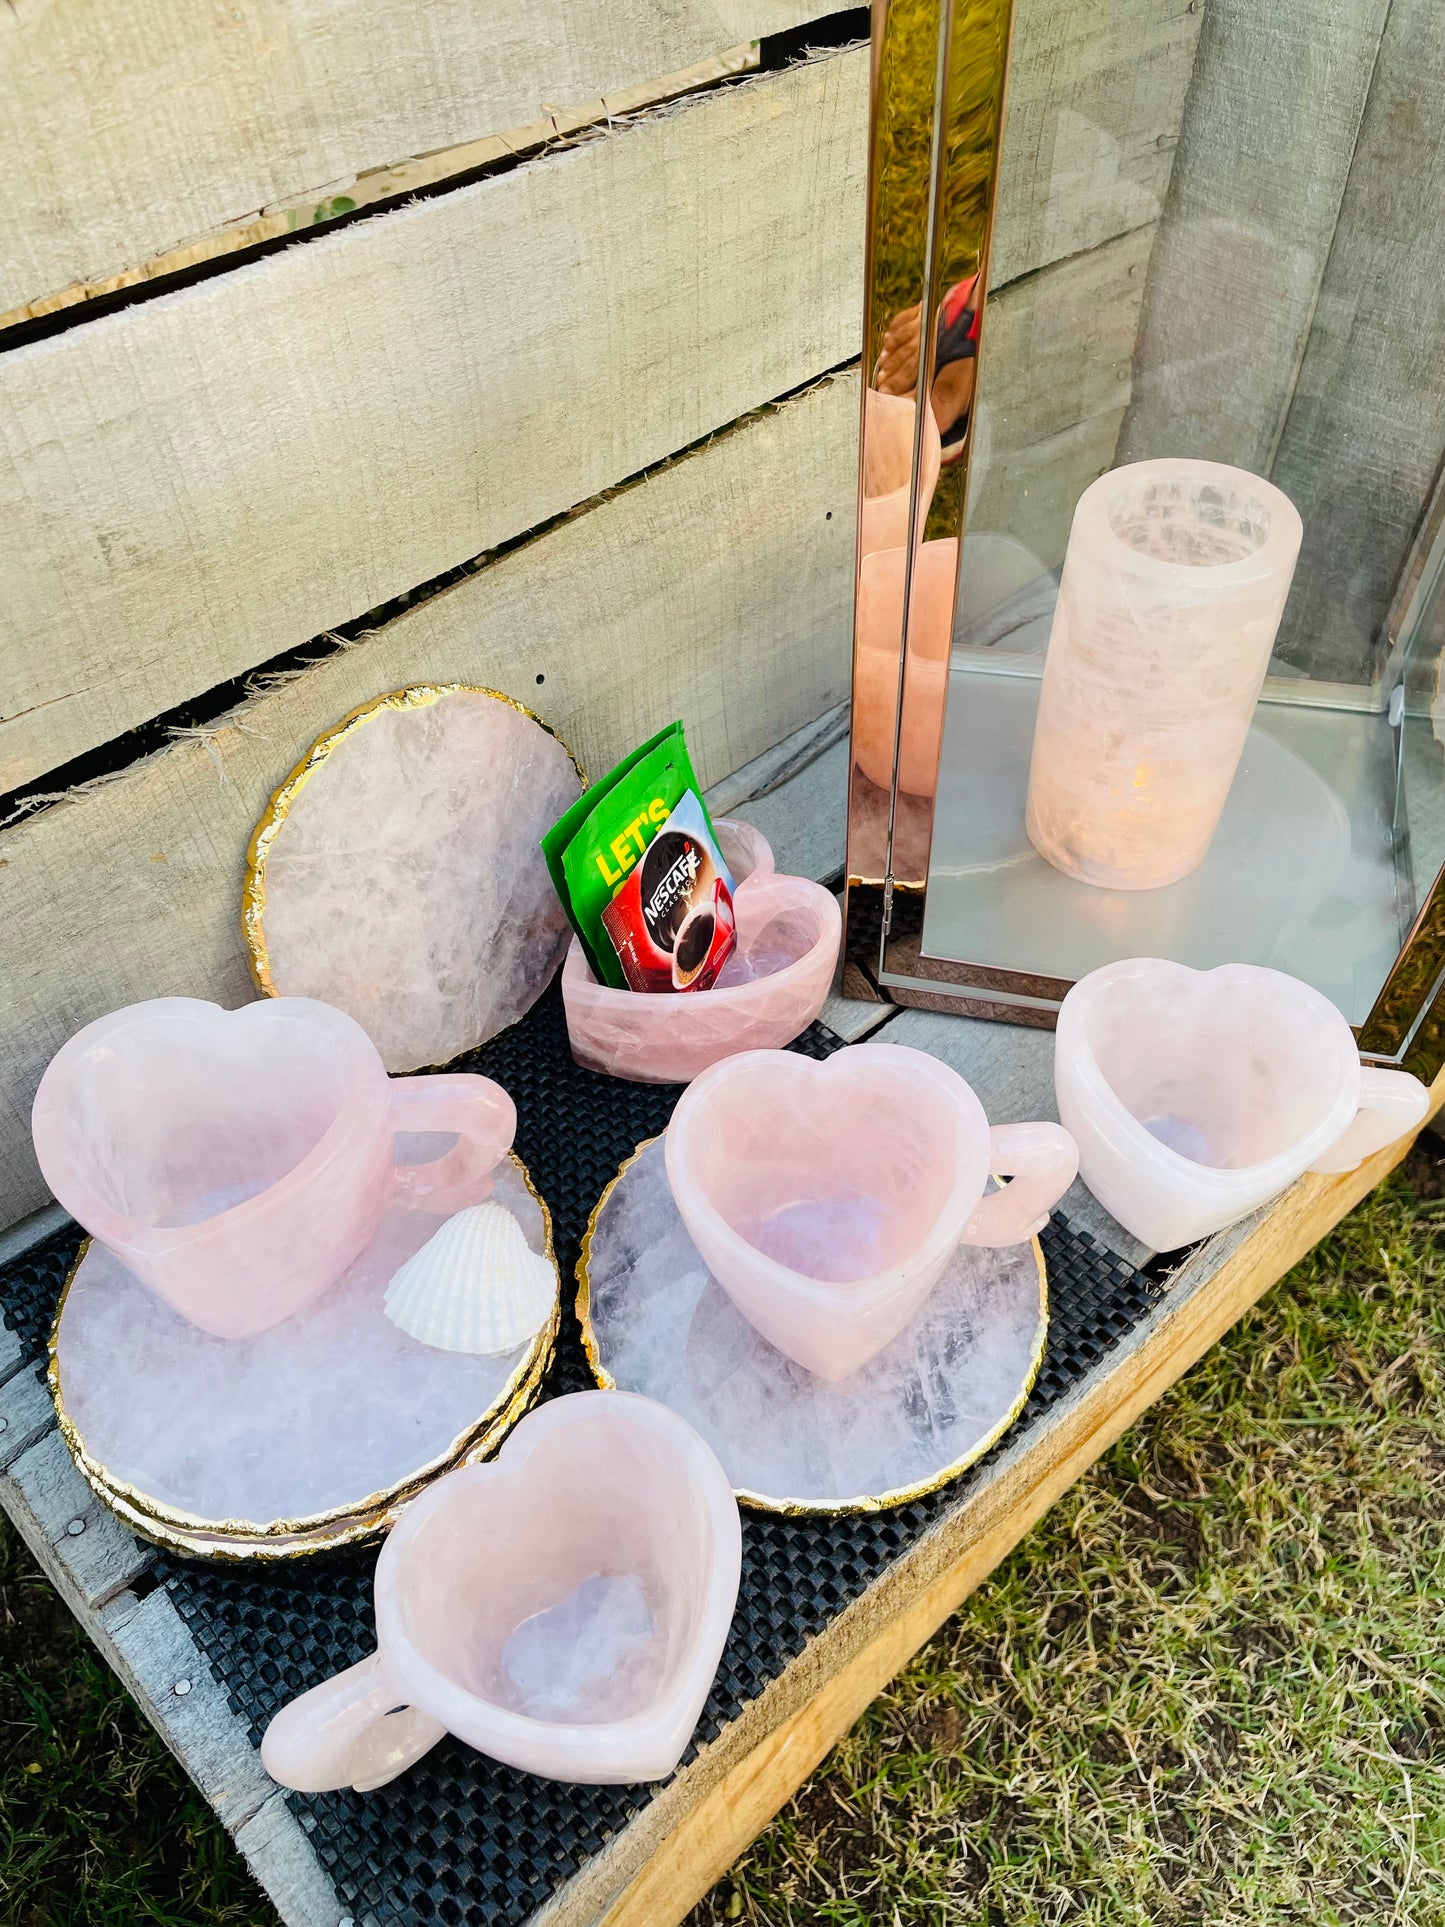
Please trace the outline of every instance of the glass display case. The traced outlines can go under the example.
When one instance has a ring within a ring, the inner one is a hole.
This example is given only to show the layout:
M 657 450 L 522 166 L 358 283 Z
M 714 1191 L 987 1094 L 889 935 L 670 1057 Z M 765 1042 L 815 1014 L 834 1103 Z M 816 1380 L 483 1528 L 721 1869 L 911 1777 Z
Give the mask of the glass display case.
M 1345 7 L 1309 0 L 1247 19 L 1243 9 L 1119 8 L 1140 42 L 1127 112 L 1063 63 L 1063 99 L 1009 98 L 1009 46 L 1031 27 L 1009 0 L 875 0 L 847 886 L 848 985 L 853 992 L 1047 1025 L 1072 981 L 1126 955 L 1269 964 L 1317 986 L 1356 1027 L 1363 1055 L 1433 1075 L 1445 1058 L 1445 695 L 1439 686 L 1445 639 L 1445 145 L 1423 134 L 1445 78 L 1445 42 L 1425 5 Z

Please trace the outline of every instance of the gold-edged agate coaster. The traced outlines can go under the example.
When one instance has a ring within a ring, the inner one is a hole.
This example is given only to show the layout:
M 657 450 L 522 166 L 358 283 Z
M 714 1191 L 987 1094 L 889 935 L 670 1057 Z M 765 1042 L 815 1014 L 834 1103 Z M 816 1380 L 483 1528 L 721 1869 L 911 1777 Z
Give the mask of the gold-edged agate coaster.
M 370 1538 L 387 1529 L 409 1498 L 454 1466 L 490 1456 L 536 1396 L 556 1341 L 561 1297 L 549 1212 L 521 1160 L 511 1153 L 466 1203 L 494 1198 L 515 1215 L 532 1250 L 547 1258 L 558 1284 L 550 1315 L 531 1340 L 506 1355 L 480 1356 L 426 1346 L 397 1328 L 384 1312 L 384 1290 L 397 1269 L 436 1232 L 449 1216 L 394 1203 L 366 1250 L 337 1282 L 301 1313 L 253 1339 L 223 1341 L 191 1325 L 132 1276 L 101 1244 L 86 1242 L 63 1292 L 51 1337 L 48 1377 L 63 1435 L 76 1465 L 96 1495 L 138 1533 L 173 1551 L 204 1558 L 291 1559 Z
M 660 1137 L 647 1141 L 623 1164 L 592 1212 L 577 1268 L 577 1309 L 589 1362 L 597 1384 L 643 1394 L 668 1406 L 692 1426 L 716 1452 L 742 1504 L 787 1515 L 869 1513 L 922 1497 L 955 1479 L 989 1449 L 1019 1416 L 1039 1370 L 1047 1331 L 1047 1279 L 1039 1240 L 997 1250 L 961 1246 L 916 1319 L 874 1358 L 841 1382 L 822 1381 L 776 1350 L 749 1325 L 699 1258 L 672 1201 Z
M 555 731 L 515 699 L 482 686 L 423 683 L 383 694 L 356 708 L 316 740 L 274 793 L 250 840 L 242 899 L 242 929 L 256 986 L 263 995 L 309 996 L 345 1011 L 365 1028 L 392 1074 L 446 1064 L 523 1017 L 558 971 L 571 933 L 541 849 L 541 837 L 586 788 L 581 766 Z

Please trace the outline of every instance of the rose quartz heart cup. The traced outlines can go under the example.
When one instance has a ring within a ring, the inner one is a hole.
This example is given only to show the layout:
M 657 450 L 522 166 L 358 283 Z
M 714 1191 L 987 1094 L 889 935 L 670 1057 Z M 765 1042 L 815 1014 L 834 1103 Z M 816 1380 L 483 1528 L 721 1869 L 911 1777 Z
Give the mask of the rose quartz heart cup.
M 303 1791 L 375 1788 L 402 1772 L 448 1732 L 511 1768 L 572 1782 L 607 1784 L 656 1780 L 674 1769 L 695 1727 L 731 1624 L 739 1582 L 741 1537 L 737 1504 L 718 1460 L 686 1423 L 660 1405 L 630 1393 L 584 1392 L 552 1401 L 520 1421 L 496 1461 L 451 1472 L 410 1505 L 383 1547 L 374 1576 L 378 1652 L 293 1701 L 274 1718 L 262 1742 L 262 1763 L 279 1783 Z
M 505 1156 L 515 1133 L 515 1106 L 498 1084 L 473 1074 L 389 1080 L 373 1044 L 357 1022 L 325 1004 L 302 998 L 273 998 L 230 1011 L 200 1000 L 171 997 L 124 1008 L 83 1029 L 58 1051 L 41 1080 L 33 1111 L 34 1143 L 42 1174 L 58 1201 L 138 1278 L 195 1326 L 223 1338 L 247 1338 L 276 1325 L 311 1302 L 359 1256 L 397 1197 L 441 1212 Z M 397 1166 L 394 1141 L 399 1133 L 446 1133 L 460 1141 L 432 1163 Z
M 841 1380 L 883 1348 L 917 1313 L 960 1243 L 1000 1248 L 1034 1236 L 1077 1172 L 1077 1150 L 1067 1131 L 1046 1122 L 990 1127 L 978 1099 L 964 1080 L 937 1059 L 906 1047 L 868 1042 L 816 1062 L 789 1052 L 757 1051 L 728 1059 L 698 1077 L 680 1099 L 666 1134 L 666 1167 L 673 1198 L 702 1260 L 745 1317 L 775 1347 L 823 1379 Z M 990 1173 L 1013 1177 L 1003 1190 L 984 1196 Z
M 832 986 L 841 938 L 841 916 L 833 894 L 807 879 L 775 874 L 771 849 L 756 829 L 720 819 L 716 825 L 723 853 L 738 885 L 734 901 L 737 943 L 712 989 L 643 995 L 597 984 L 575 939 L 562 973 L 563 998 L 574 1059 L 586 1068 L 635 1081 L 685 1083 L 729 1054 L 761 1048 L 779 1048 L 801 1034 L 820 1012 Z
M 1120 961 L 1081 978 L 1062 1001 L 1056 1032 L 1055 1079 L 1060 1115 L 1079 1143 L 1082 1174 L 1090 1189 L 1121 1224 L 1154 1250 L 1174 1250 L 1236 1222 L 1309 1171 L 1344 1172 L 1422 1123 L 1429 1109 L 1428 1091 L 1409 1073 L 1360 1065 L 1356 1040 L 1343 1014 L 1317 990 L 1283 973 L 1246 964 L 1199 971 L 1171 961 L 1145 958 Z

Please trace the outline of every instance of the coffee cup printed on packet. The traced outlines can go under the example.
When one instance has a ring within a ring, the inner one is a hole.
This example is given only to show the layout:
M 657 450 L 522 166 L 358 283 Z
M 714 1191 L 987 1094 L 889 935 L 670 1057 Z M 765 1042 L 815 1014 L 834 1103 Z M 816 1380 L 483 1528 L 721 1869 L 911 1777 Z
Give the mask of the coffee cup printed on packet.
M 695 991 L 710 988 L 734 946 L 733 880 L 719 852 L 698 796 L 691 790 L 676 805 L 602 915 L 602 926 L 615 950 L 629 989 L 645 992 Z

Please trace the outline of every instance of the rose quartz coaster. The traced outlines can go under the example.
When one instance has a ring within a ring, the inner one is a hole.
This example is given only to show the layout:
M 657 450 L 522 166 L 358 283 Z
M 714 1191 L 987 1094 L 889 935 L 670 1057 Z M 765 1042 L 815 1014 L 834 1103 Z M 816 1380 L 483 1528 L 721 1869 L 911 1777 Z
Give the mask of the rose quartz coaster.
M 518 704 L 492 692 L 459 685 L 422 685 L 383 696 L 357 710 L 319 740 L 277 791 L 253 838 L 243 900 L 243 923 L 257 985 L 268 994 L 312 997 L 346 1011 L 367 1030 L 391 1073 L 446 1063 L 520 1019 L 556 974 L 570 933 L 540 850 L 540 837 L 581 793 L 581 774 L 565 745 Z
M 252 1338 L 225 1340 L 199 1330 L 149 1291 L 99 1243 L 89 1245 L 64 1295 L 53 1348 L 52 1375 L 73 1455 L 99 1495 L 148 1535 L 187 1551 L 231 1550 L 262 1558 L 357 1539 L 388 1523 L 399 1500 L 464 1457 L 492 1450 L 533 1396 L 554 1342 L 556 1311 L 533 1340 L 497 1357 L 427 1347 L 385 1316 L 384 1292 L 395 1271 L 441 1227 L 448 1215 L 393 1204 L 366 1250 L 332 1287 L 295 1316 Z M 518 1162 L 511 1157 L 474 1187 L 478 1204 L 490 1195 L 515 1215 L 531 1248 L 552 1260 L 549 1220 Z
M 829 1383 L 782 1355 L 755 1331 L 708 1272 L 681 1223 L 667 1180 L 663 1138 L 657 1138 L 626 1162 L 594 1212 L 579 1276 L 578 1310 L 597 1382 L 644 1394 L 682 1416 L 718 1456 L 741 1501 L 776 1511 L 845 1512 L 904 1502 L 947 1482 L 988 1449 L 1020 1412 L 1041 1362 L 1047 1323 L 1045 1271 L 1037 1240 L 996 1250 L 961 1246 L 917 1316 L 892 1342 L 846 1379 Z

